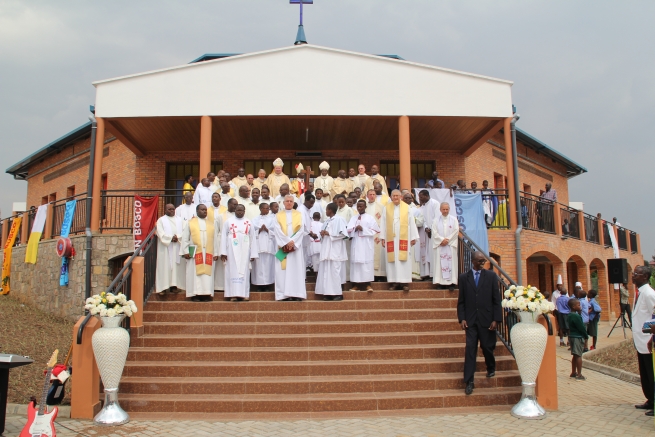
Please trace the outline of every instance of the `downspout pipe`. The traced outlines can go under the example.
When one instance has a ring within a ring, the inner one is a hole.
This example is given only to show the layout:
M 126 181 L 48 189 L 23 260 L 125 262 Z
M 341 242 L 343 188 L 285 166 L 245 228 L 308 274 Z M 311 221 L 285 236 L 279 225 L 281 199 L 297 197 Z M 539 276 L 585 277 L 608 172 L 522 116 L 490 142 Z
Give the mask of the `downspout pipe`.
M 90 115 L 89 118 L 91 122 L 91 131 L 90 152 L 89 169 L 87 189 L 85 231 L 86 239 L 86 247 L 85 252 L 86 260 L 85 283 L 85 300 L 89 298 L 91 294 L 92 249 L 92 234 L 90 226 L 91 224 L 91 215 L 93 195 L 93 190 L 94 170 L 96 134 L 97 132 L 97 123 L 94 115 Z
M 520 115 L 515 113 L 510 123 L 511 138 L 514 179 L 514 197 L 516 200 L 514 203 L 516 211 L 515 213 L 517 218 L 517 227 L 515 233 L 516 261 L 517 283 L 522 285 L 522 270 L 521 233 L 523 229 L 521 213 L 519 181 L 516 133 L 515 123 L 520 119 Z

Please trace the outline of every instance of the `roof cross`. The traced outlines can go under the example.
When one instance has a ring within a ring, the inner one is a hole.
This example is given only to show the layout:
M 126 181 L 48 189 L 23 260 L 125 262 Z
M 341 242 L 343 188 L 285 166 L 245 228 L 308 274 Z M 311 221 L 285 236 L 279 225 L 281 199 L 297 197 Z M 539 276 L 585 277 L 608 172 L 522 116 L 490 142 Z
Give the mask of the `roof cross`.
M 289 0 L 291 4 L 299 4 L 300 8 L 300 23 L 298 29 L 296 40 L 294 45 L 307 44 L 307 43 L 304 31 L 303 22 L 303 4 L 313 4 L 313 0 Z

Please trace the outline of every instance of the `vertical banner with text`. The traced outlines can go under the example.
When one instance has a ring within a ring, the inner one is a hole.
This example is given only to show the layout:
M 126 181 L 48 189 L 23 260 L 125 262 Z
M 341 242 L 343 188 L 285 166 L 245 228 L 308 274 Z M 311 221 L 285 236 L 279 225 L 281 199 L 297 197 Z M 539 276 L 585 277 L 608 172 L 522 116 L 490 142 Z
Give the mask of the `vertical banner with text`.
M 13 220 L 3 252 L 2 279 L 0 285 L 0 294 L 8 294 L 10 291 L 10 273 L 12 250 L 20 228 L 22 217 L 17 217 Z
M 138 250 L 143 242 L 150 232 L 155 226 L 157 220 L 158 208 L 158 203 L 159 197 L 155 196 L 150 198 L 146 198 L 136 195 L 135 194 L 134 205 L 133 225 L 134 247 L 134 251 Z

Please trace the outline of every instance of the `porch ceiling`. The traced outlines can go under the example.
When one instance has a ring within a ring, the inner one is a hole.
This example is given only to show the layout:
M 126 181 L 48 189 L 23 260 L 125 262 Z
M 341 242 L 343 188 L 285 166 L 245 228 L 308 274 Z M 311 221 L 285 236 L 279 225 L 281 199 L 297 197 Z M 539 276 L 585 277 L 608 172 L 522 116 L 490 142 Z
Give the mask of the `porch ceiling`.
M 287 150 L 310 151 L 335 150 L 398 150 L 398 118 L 385 116 L 371 117 L 279 116 L 257 117 L 217 117 L 212 117 L 212 150 Z M 200 117 L 141 117 L 107 119 L 107 128 L 137 153 L 145 154 L 166 151 L 198 151 L 200 142 Z M 411 150 L 446 150 L 464 153 L 499 130 L 503 118 L 469 117 L 434 117 L 410 116 Z

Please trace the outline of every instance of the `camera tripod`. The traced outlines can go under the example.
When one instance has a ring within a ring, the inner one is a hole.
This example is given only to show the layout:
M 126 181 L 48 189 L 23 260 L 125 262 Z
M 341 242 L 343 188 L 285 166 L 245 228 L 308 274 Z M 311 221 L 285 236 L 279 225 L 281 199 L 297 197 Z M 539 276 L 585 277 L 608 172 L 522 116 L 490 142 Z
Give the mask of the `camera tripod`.
M 624 338 L 624 339 L 628 338 L 626 336 L 626 327 L 631 330 L 631 323 L 627 320 L 626 316 L 626 312 L 623 308 L 619 317 L 618 317 L 609 333 L 607 337 L 609 338 L 613 331 L 616 327 L 619 321 L 621 321 L 621 325 L 623 330 Z

